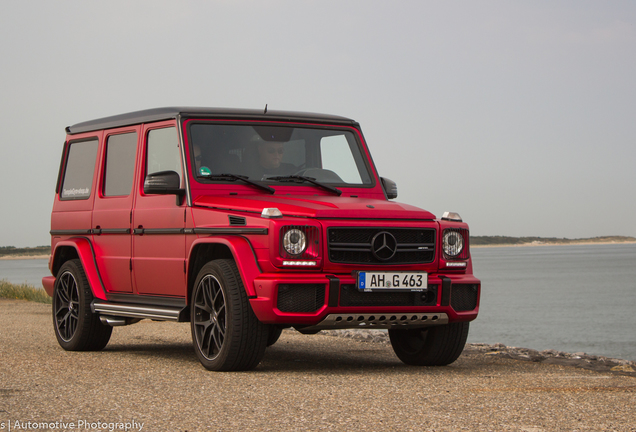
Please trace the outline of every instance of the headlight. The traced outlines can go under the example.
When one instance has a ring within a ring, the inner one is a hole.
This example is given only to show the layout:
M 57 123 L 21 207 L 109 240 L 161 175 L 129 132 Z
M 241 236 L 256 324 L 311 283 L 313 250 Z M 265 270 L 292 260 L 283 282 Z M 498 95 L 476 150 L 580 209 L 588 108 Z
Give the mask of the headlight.
M 283 244 L 285 251 L 291 255 L 298 255 L 302 254 L 305 250 L 307 246 L 307 241 L 305 233 L 299 229 L 291 229 L 285 233 L 283 239 Z
M 464 246 L 464 238 L 459 230 L 448 229 L 444 231 L 443 240 L 443 250 L 446 255 L 452 258 L 459 256 L 463 250 Z

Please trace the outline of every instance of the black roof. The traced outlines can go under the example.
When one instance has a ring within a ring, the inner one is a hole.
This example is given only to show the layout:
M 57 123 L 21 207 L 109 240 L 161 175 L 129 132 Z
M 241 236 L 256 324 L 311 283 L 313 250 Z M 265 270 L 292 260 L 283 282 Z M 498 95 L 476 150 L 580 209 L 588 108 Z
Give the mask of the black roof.
M 349 125 L 357 125 L 356 121 L 344 117 L 322 114 L 287 111 L 271 111 L 248 109 L 189 107 L 165 107 L 138 111 L 82 122 L 66 128 L 67 133 L 74 134 L 112 128 L 164 120 L 174 119 L 180 115 L 185 118 L 192 117 L 207 117 L 220 118 L 285 121 L 308 121 L 318 123 Z

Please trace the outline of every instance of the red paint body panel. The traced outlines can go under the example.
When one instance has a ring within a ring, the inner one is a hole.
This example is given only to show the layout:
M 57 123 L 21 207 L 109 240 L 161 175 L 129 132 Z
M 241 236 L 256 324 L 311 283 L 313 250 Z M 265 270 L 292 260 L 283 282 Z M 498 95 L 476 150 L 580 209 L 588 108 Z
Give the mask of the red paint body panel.
M 218 235 L 213 236 L 201 236 L 195 240 L 192 244 L 190 251 L 200 244 L 221 244 L 228 247 L 233 255 L 241 276 L 243 284 L 246 290 L 248 297 L 255 297 L 257 293 L 253 285 L 253 280 L 260 275 L 260 271 L 254 258 L 254 254 L 249 242 L 246 238 L 240 236 Z
M 97 230 L 103 230 L 104 234 L 99 231 L 93 235 L 92 239 L 96 254 L 96 260 L 99 268 L 101 269 L 102 281 L 108 292 L 132 293 L 133 291 L 130 263 L 132 252 L 131 234 L 113 233 L 108 233 L 108 230 L 132 229 L 130 218 L 133 205 L 133 194 L 131 193 L 127 196 L 105 196 L 102 187 L 104 183 L 106 159 L 106 143 L 101 152 L 98 179 L 98 186 L 95 191 L 96 198 L 94 203 L 93 212 L 92 227 Z M 104 143 L 108 142 L 109 136 L 125 133 L 136 133 L 139 142 L 140 126 L 109 130 L 104 137 Z M 137 144 L 136 155 L 140 152 Z
M 48 277 L 43 277 L 42 282 L 42 284 L 44 288 L 48 295 L 52 297 L 54 292 L 54 287 L 56 279 L 55 277 L 51 276 L 46 276 Z
M 307 193 L 307 195 L 296 195 L 292 196 L 278 195 L 279 188 L 275 187 L 277 194 L 270 196 L 266 195 L 234 197 L 222 196 L 201 196 L 194 201 L 195 205 L 203 206 L 217 209 L 255 212 L 260 214 L 264 208 L 276 207 L 285 215 L 300 217 L 327 219 L 379 219 L 432 220 L 436 217 L 431 213 L 409 205 L 377 199 L 342 197 L 327 194 L 316 196 L 309 195 L 310 191 L 316 194 L 316 190 L 297 190 L 296 193 Z
M 101 276 L 99 271 L 97 265 L 93 249 L 89 238 L 83 237 L 72 237 L 68 239 L 56 242 L 51 256 L 55 257 L 60 249 L 64 247 L 72 247 L 76 252 L 81 262 L 88 281 L 95 297 L 102 300 L 106 300 L 107 298 L 106 292 L 102 283 Z M 47 280 L 46 284 L 50 284 L 50 280 Z

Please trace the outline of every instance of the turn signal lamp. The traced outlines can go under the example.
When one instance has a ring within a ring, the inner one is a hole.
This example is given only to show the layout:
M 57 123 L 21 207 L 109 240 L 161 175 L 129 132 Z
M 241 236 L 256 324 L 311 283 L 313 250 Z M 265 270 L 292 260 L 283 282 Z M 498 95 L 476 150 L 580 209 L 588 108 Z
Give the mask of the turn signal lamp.
M 461 217 L 458 213 L 452 212 L 444 212 L 442 216 L 442 220 L 460 222 L 462 222 L 462 218 Z
M 262 210 L 261 217 L 264 218 L 282 218 L 283 216 L 282 212 L 277 208 L 265 208 Z

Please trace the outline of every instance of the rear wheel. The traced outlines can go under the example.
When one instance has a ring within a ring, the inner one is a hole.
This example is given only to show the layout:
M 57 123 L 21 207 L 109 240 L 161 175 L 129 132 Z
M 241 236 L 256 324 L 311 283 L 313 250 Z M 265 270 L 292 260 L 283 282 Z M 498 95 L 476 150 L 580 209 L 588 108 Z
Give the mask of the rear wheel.
M 447 365 L 453 362 L 461 355 L 467 339 L 469 328 L 469 321 L 449 324 L 421 329 L 397 330 L 389 330 L 390 340 L 395 353 L 401 361 L 409 365 L 424 366 L 440 366 Z
M 269 334 L 269 328 L 258 320 L 251 308 L 236 265 L 232 260 L 213 260 L 202 267 L 195 282 L 191 302 L 192 315 L 191 322 L 192 339 L 196 354 L 204 367 L 214 371 L 247 370 L 255 368 L 263 358 Z
M 93 296 L 80 260 L 74 259 L 63 264 L 58 273 L 55 284 L 52 305 L 53 321 L 55 333 L 58 342 L 65 350 L 74 351 L 97 351 L 102 349 L 107 345 L 112 333 L 112 327 L 101 323 L 99 316 L 91 312 L 91 304 Z

